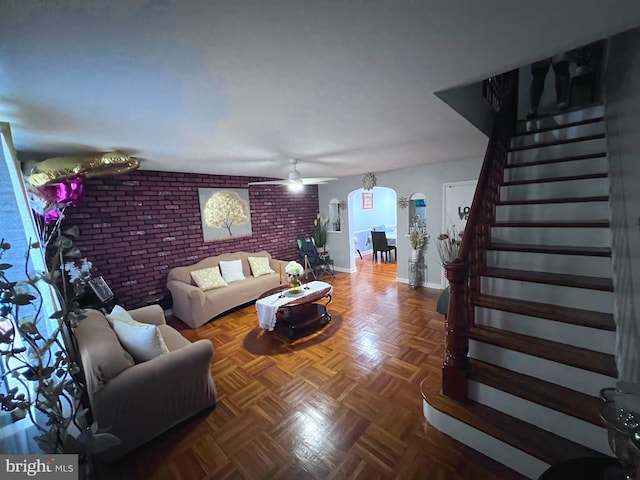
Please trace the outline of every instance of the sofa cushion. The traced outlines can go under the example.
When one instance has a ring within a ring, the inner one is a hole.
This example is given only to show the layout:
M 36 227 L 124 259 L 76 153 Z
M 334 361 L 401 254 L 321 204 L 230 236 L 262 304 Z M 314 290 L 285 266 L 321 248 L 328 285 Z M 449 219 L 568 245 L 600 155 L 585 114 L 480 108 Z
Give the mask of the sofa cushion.
M 245 279 L 242 268 L 242 259 L 227 261 L 220 261 L 219 264 L 223 279 L 228 283 L 243 280 Z
M 83 361 L 84 373 L 90 394 L 101 384 L 105 384 L 123 371 L 135 365 L 133 358 L 122 346 L 115 332 L 105 318 L 104 314 L 95 310 L 85 310 L 86 318 L 80 321 L 75 333 L 80 347 L 80 351 Z
M 223 278 L 218 267 L 211 267 L 191 272 L 191 276 L 198 287 L 205 291 L 208 290 L 225 287 L 228 285 Z
M 270 267 L 269 258 L 267 257 L 248 257 L 248 261 L 250 265 L 253 277 L 258 277 L 262 275 L 274 273 L 276 272 Z
M 112 324 L 115 332 L 121 344 L 131 355 L 138 364 L 152 359 L 169 351 L 161 333 L 156 326 L 139 322 L 133 319 L 131 316 L 123 307 L 116 305 L 110 314 L 105 315 Z

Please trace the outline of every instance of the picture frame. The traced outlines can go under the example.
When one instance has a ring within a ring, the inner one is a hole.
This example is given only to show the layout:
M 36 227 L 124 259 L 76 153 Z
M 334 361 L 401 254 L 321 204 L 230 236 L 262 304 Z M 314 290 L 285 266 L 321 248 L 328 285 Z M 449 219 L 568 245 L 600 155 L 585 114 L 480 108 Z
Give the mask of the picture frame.
M 233 239 L 252 235 L 251 212 L 248 189 L 218 188 L 198 188 L 202 233 L 204 242 Z
M 363 192 L 362 195 L 362 209 L 373 209 L 373 192 Z
M 89 279 L 88 283 L 91 288 L 100 301 L 103 302 L 113 297 L 114 295 L 111 289 L 102 276 Z

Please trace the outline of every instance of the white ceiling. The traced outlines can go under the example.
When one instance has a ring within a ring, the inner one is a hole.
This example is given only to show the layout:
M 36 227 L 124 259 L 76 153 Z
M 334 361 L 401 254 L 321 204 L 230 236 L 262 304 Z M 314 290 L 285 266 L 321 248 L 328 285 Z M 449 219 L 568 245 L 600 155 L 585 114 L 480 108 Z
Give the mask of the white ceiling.
M 225 0 L 111 0 L 0 0 L 0 121 L 10 122 L 20 158 L 57 156 L 121 149 L 142 159 L 142 169 L 286 178 L 289 156 L 301 159 L 299 170 L 303 177 L 343 176 L 483 155 L 487 138 L 437 98 L 432 92 L 475 81 L 640 24 L 639 0 Z

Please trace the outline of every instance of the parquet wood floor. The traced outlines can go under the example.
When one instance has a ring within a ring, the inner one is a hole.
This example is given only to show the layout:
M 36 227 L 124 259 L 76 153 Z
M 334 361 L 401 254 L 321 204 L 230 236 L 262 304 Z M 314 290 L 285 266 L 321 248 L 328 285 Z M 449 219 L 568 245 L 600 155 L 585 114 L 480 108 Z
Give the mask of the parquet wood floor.
M 251 479 L 387 479 L 480 480 L 519 478 L 509 471 L 447 437 L 424 422 L 419 384 L 425 377 L 439 384 L 444 347 L 444 328 L 442 316 L 434 312 L 439 290 L 417 289 L 396 282 L 395 264 L 373 263 L 367 256 L 357 260 L 358 272 L 354 274 L 337 273 L 335 279 L 323 278 L 334 286 L 333 300 L 329 306 L 334 321 L 315 334 L 293 342 L 258 328 L 255 307 L 251 305 L 228 314 L 195 330 L 190 330 L 178 320 L 168 320 L 189 340 L 210 339 L 216 349 L 211 369 L 219 394 L 217 406 L 190 419 L 110 466 L 95 465 L 98 479 Z

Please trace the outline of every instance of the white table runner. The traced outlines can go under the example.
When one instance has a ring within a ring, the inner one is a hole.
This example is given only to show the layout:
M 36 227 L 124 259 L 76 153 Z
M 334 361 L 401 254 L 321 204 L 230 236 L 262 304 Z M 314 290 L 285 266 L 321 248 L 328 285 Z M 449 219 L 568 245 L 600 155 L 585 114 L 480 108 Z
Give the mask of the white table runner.
M 325 282 L 317 281 L 313 281 L 303 285 L 303 289 L 301 294 L 295 295 L 289 294 L 288 290 L 284 290 L 284 297 L 280 298 L 280 293 L 276 293 L 267 297 L 257 300 L 255 305 L 258 316 L 259 326 L 269 331 L 273 331 L 276 321 L 276 313 L 280 307 L 288 303 L 299 299 L 329 287 L 331 288 L 330 295 L 332 292 L 332 286 Z M 310 289 L 304 289 L 307 285 Z

